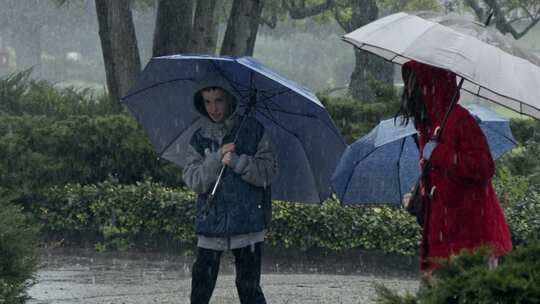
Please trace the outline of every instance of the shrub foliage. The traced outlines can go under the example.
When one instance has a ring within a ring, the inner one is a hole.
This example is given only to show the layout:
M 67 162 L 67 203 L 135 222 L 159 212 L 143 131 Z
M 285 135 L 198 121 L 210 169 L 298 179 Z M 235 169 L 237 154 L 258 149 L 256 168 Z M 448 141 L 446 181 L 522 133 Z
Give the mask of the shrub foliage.
M 381 304 L 394 304 L 403 303 L 414 304 L 418 303 L 439 304 L 454 303 L 458 304 L 465 303 L 477 303 L 481 304 L 496 303 L 540 303 L 540 242 L 536 241 L 526 246 L 517 248 L 502 259 L 500 265 L 494 269 L 490 269 L 487 265 L 491 253 L 486 247 L 473 253 L 465 251 L 449 261 L 445 262 L 441 268 L 434 272 L 434 278 L 432 287 L 423 289 L 416 295 L 407 294 L 401 295 L 381 285 L 377 286 L 377 298 L 375 302 Z
M 26 291 L 34 282 L 34 274 L 37 269 L 37 236 L 38 230 L 35 225 L 22 212 L 21 207 L 9 203 L 5 198 L 5 194 L 2 190 L 0 198 L 0 303 L 25 303 L 27 298 Z

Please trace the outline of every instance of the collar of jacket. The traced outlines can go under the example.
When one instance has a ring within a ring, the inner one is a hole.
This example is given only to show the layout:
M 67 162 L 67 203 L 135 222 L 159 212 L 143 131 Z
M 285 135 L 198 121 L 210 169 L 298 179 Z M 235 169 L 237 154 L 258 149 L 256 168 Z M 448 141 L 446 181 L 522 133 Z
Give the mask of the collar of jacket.
M 234 126 L 241 118 L 241 116 L 235 113 L 233 113 L 221 123 L 215 123 L 209 118 L 205 116 L 201 118 L 203 122 L 202 127 L 203 125 L 202 135 L 206 137 L 216 139 L 220 139 L 224 137 L 228 132 L 232 130 Z

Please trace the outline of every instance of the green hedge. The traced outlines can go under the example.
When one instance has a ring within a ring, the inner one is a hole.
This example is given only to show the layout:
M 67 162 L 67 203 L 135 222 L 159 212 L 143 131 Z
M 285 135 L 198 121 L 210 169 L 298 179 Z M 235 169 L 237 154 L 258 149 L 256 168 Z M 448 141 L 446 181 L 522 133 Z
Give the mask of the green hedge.
M 194 207 L 195 195 L 184 189 L 174 189 L 149 181 L 128 185 L 121 185 L 111 179 L 102 183 L 84 186 L 75 184 L 52 188 L 45 193 L 43 201 L 33 204 L 33 212 L 40 221 L 48 234 L 60 234 L 74 239 L 78 237 L 92 235 L 97 236 L 98 248 L 124 249 L 135 244 L 137 239 L 146 238 L 168 239 L 193 244 L 196 238 L 194 230 Z M 420 231 L 415 223 L 414 219 L 400 209 L 381 206 L 345 207 L 331 200 L 320 206 L 279 202 L 273 204 L 273 221 L 268 237 L 268 242 L 273 245 L 308 249 L 316 247 L 338 250 L 359 247 L 408 254 L 415 254 Z
M 37 270 L 38 259 L 37 258 L 37 247 L 38 241 L 37 237 L 38 229 L 21 211 L 21 207 L 13 205 L 6 200 L 6 193 L 2 191 L 0 193 L 0 303 L 12 303 L 10 304 L 24 303 L 28 297 L 26 293 L 27 289 L 34 283 L 34 274 Z
M 330 114 L 337 126 L 340 130 L 347 143 L 352 143 L 378 124 L 380 120 L 391 118 L 396 114 L 399 104 L 397 101 L 362 104 L 352 99 L 343 97 L 331 98 L 325 96 L 321 96 L 321 100 Z
M 106 98 L 96 97 L 89 91 L 78 91 L 71 89 L 56 89 L 48 83 L 31 81 L 26 74 L 16 74 L 0 81 L 0 153 L 3 157 L 0 163 L 0 184 L 40 218 L 48 232 L 79 235 L 89 234 L 98 235 L 100 246 L 123 248 L 131 246 L 139 237 L 157 235 L 193 243 L 192 195 L 184 190 L 166 187 L 182 185 L 180 168 L 158 159 L 147 139 L 132 117 L 115 108 Z M 273 244 L 303 248 L 320 247 L 334 249 L 359 247 L 411 254 L 416 251 L 419 231 L 412 218 L 397 209 L 381 206 L 345 207 L 332 200 L 320 206 L 312 206 L 279 202 L 274 203 L 274 223 L 268 239 Z M 514 136 L 524 145 L 509 153 L 498 162 L 498 172 L 495 181 L 497 191 L 506 210 L 515 243 L 525 243 L 530 236 L 540 231 L 537 219 L 539 196 L 531 190 L 540 187 L 538 151 L 540 146 L 540 123 L 533 120 L 512 120 Z M 348 142 L 354 141 L 378 123 L 380 119 L 392 117 L 398 107 L 398 98 L 395 91 L 383 86 L 376 87 L 378 99 L 375 103 L 362 104 L 349 98 L 320 97 Z M 149 199 L 148 191 L 154 194 Z
M 472 303 L 484 304 L 499 303 L 520 303 L 527 304 L 540 303 L 540 242 L 536 241 L 527 246 L 520 247 L 511 252 L 501 260 L 500 266 L 492 270 L 487 267 L 490 251 L 485 248 L 474 253 L 464 252 L 454 258 L 434 273 L 434 283 L 432 287 L 423 289 L 416 295 L 407 294 L 401 295 L 381 285 L 377 285 L 377 297 L 374 302 L 381 304 L 414 304 L 418 303 L 441 304 L 453 303 L 457 304 Z
M 169 162 L 158 159 L 150 144 L 133 119 L 125 115 L 113 115 L 92 117 L 88 116 L 70 116 L 64 119 L 59 119 L 42 116 L 0 116 L 0 154 L 3 158 L 0 162 L 0 171 L 5 173 L 0 176 L 0 185 L 9 189 L 23 198 L 35 198 L 40 191 L 53 185 L 63 185 L 69 183 L 91 184 L 105 180 L 109 176 L 113 176 L 123 183 L 133 183 L 150 177 L 168 184 L 182 185 L 181 170 Z
M 70 184 L 60 187 L 53 187 L 45 193 L 43 201 L 32 205 L 33 212 L 41 222 L 47 233 L 58 233 L 74 239 L 91 235 L 98 237 L 100 248 L 111 247 L 118 249 L 125 249 L 131 246 L 136 238 L 142 235 L 151 238 L 156 236 L 179 240 L 190 243 L 195 239 L 193 223 L 194 217 L 193 201 L 194 197 L 191 193 L 161 186 L 150 181 L 140 182 L 130 185 L 119 185 L 115 180 L 109 180 L 93 185 Z
M 0 79 L 0 114 L 5 115 L 44 115 L 52 117 L 66 117 L 70 115 L 88 115 L 93 116 L 117 114 L 123 110 L 117 103 L 110 100 L 108 96 L 102 93 L 97 94 L 92 90 L 88 88 L 84 89 L 78 89 L 71 87 L 61 89 L 46 81 L 39 81 L 30 78 L 31 69 L 23 72 L 6 76 Z
M 33 212 L 38 217 L 48 233 L 57 233 L 75 238 L 87 235 L 94 235 L 98 237 L 98 246 L 105 246 L 122 249 L 132 246 L 137 239 L 152 238 L 170 239 L 193 244 L 196 237 L 194 231 L 194 194 L 186 189 L 165 187 L 161 184 L 150 181 L 141 182 L 131 185 L 122 185 L 112 179 L 95 185 L 85 185 L 72 184 L 52 188 L 44 194 L 44 201 L 33 203 Z M 420 237 L 420 229 L 417 225 L 414 218 L 399 208 L 380 205 L 344 206 L 334 200 L 328 200 L 321 206 L 277 201 L 273 203 L 273 220 L 267 241 L 273 245 L 306 249 L 313 248 L 324 248 L 334 250 L 356 248 L 373 249 L 404 254 L 416 254 Z M 522 201 L 505 206 L 505 210 L 515 244 L 526 244 L 536 235 L 540 235 L 540 195 L 533 190 L 522 196 Z M 501 191 L 510 191 L 512 185 L 506 185 Z

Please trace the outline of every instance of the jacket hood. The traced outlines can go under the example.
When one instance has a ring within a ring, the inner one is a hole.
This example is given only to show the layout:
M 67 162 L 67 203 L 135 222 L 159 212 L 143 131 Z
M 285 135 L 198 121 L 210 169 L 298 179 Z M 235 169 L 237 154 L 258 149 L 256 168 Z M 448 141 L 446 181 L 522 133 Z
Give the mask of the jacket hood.
M 230 120 L 239 110 L 238 103 L 239 97 L 235 90 L 231 86 L 228 81 L 220 77 L 216 77 L 203 80 L 198 82 L 193 95 L 193 106 L 198 113 L 205 119 L 210 123 L 214 123 L 208 115 L 204 106 L 201 91 L 206 88 L 219 88 L 221 89 L 230 95 L 232 104 L 231 105 L 232 108 L 228 117 L 224 120 L 226 121 Z
M 442 121 L 446 112 L 450 105 L 453 97 L 457 92 L 457 100 L 460 97 L 456 81 L 456 75 L 452 72 L 425 64 L 414 61 L 409 61 L 402 66 L 402 75 L 404 82 L 408 74 L 412 71 L 417 78 L 417 80 L 422 92 L 422 96 L 427 110 L 433 125 L 439 125 Z

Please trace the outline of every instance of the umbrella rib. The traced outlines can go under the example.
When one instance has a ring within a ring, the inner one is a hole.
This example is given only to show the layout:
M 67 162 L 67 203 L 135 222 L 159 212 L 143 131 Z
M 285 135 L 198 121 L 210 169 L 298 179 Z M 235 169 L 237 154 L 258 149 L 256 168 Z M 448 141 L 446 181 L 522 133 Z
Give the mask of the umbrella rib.
M 347 180 L 343 197 L 345 198 L 345 196 L 349 187 L 350 182 L 354 173 L 354 172 L 360 163 L 376 151 L 379 148 L 375 149 L 374 149 L 355 163 Z
M 199 117 L 198 117 L 194 119 L 188 125 L 179 132 L 177 136 L 176 135 L 172 141 L 171 141 L 158 153 L 160 157 L 161 157 L 166 150 L 185 132 L 188 129 L 198 120 L 201 118 Z
M 265 103 L 268 101 L 272 103 L 279 108 L 282 108 L 279 104 L 272 100 L 274 97 L 293 91 L 289 88 L 287 88 L 287 89 L 280 92 L 273 93 L 273 94 L 269 96 L 265 96 L 265 98 L 257 102 Z M 212 61 L 212 63 L 214 67 L 231 85 L 236 92 L 244 99 L 245 97 L 240 94 L 240 89 L 239 89 L 234 86 L 232 86 L 232 83 L 239 84 L 235 82 L 234 82 L 224 75 L 223 71 L 218 67 L 216 63 Z M 293 115 L 296 115 L 292 112 L 289 112 L 289 113 L 283 110 L 282 112 Z M 336 135 L 340 134 L 336 133 L 334 129 L 327 125 Z M 263 94 L 269 91 L 262 90 Z M 314 115 L 310 117 L 317 118 L 317 117 L 318 116 Z M 281 110 L 273 109 L 276 111 L 280 111 Z M 327 124 L 326 121 L 325 124 Z M 248 91 L 250 90 L 249 88 Z M 245 91 L 247 90 L 242 90 Z M 311 116 L 306 116 L 309 117 Z
M 269 116 L 265 113 L 261 111 L 260 110 L 259 108 L 255 108 L 256 113 L 257 112 L 275 124 L 282 129 L 289 133 L 296 138 L 298 138 L 298 134 L 295 133 L 291 131 L 285 127 L 280 123 L 273 117 Z
M 281 107 L 279 104 L 272 100 L 274 97 L 285 94 L 286 93 L 291 92 L 291 89 L 287 88 L 286 90 L 279 92 L 271 94 L 273 95 L 268 96 L 264 96 L 265 98 L 257 102 L 261 102 L 264 103 L 267 101 L 269 101 L 275 104 L 276 106 Z M 266 91 L 262 91 L 264 95 L 264 93 Z
M 290 89 L 286 89 L 286 90 L 274 93 L 273 93 L 269 96 L 264 96 L 265 98 L 257 102 L 263 104 L 265 109 L 270 113 L 273 111 L 279 112 L 287 114 L 300 116 L 304 117 L 317 118 L 317 116 L 313 114 L 308 114 L 298 113 L 290 111 L 284 110 L 283 109 L 279 104 L 272 100 L 275 97 L 292 91 Z M 269 102 L 278 108 L 276 108 L 268 107 L 267 102 Z M 268 91 L 261 91 L 264 95 Z
M 287 114 L 304 117 L 310 118 L 317 119 L 317 116 L 313 114 L 303 113 L 299 113 L 285 110 L 269 107 L 265 104 L 265 107 L 263 108 L 259 107 L 259 109 L 265 109 L 269 111 L 269 112 L 273 111 Z
M 227 81 L 240 97 L 245 98 L 240 92 L 240 89 L 238 88 L 246 88 L 243 85 L 228 78 L 219 66 L 213 61 L 211 61 L 211 63 L 215 70 Z M 249 92 L 250 88 L 247 88 L 248 92 Z
M 277 93 L 270 96 L 265 96 L 265 99 L 259 101 L 256 103 L 260 103 L 264 106 L 260 106 L 255 105 L 256 108 L 262 109 L 266 109 L 269 113 L 272 111 L 279 112 L 287 114 L 299 116 L 312 118 L 317 119 L 317 116 L 313 114 L 307 114 L 295 112 L 284 110 L 282 109 L 281 105 L 280 105 L 271 99 L 281 94 L 291 91 L 289 88 L 288 90 Z M 278 108 L 268 107 L 267 102 L 269 102 Z M 243 104 L 239 106 L 246 107 L 248 106 L 244 104 Z
M 270 112 L 270 110 L 287 114 L 300 116 L 303 117 L 307 117 L 315 119 L 321 121 L 327 127 L 339 138 L 343 140 L 341 134 L 337 133 L 335 129 L 336 128 L 331 128 L 334 126 L 328 125 L 328 124 L 325 120 L 319 119 L 321 118 L 314 114 L 306 114 L 291 112 L 292 111 L 281 110 L 282 107 L 277 103 L 271 100 L 268 100 L 271 102 L 276 106 L 280 108 L 281 109 L 269 108 L 264 101 L 263 105 L 264 104 L 266 109 Z
M 273 113 L 270 109 L 267 104 L 263 102 L 262 104 L 267 111 L 268 111 L 268 115 L 271 116 L 275 124 L 277 121 L 277 120 L 273 114 Z M 262 114 L 262 111 L 258 111 L 261 112 Z
M 325 120 L 320 119 L 317 115 L 313 114 L 311 114 L 313 118 L 315 118 L 321 120 L 323 124 L 325 124 L 337 137 L 342 139 L 343 143 L 345 144 L 345 143 L 342 138 L 342 135 L 337 132 L 335 126 L 329 125 L 327 121 Z M 269 101 L 270 102 L 279 108 L 282 109 L 281 105 L 280 105 L 271 99 L 271 98 L 275 98 L 274 97 L 288 92 L 292 90 L 288 89 L 289 90 L 278 93 L 273 96 L 262 101 L 263 102 Z M 293 112 L 289 113 L 288 113 L 284 111 L 282 112 L 289 114 L 293 114 Z M 280 111 L 276 109 L 275 111 Z
M 511 138 L 506 135 L 502 133 L 501 133 L 495 129 L 490 127 L 487 125 L 480 123 L 479 124 L 479 125 L 483 125 L 484 127 L 489 129 L 498 134 L 509 141 L 510 142 L 516 145 L 518 144 L 515 139 Z
M 298 142 L 302 148 L 302 152 L 303 151 L 305 156 L 309 163 L 311 163 L 308 154 L 305 152 L 306 150 L 303 143 L 299 138 L 297 134 L 289 130 L 283 126 L 278 122 L 272 118 L 267 116 L 265 113 L 257 109 L 254 110 L 268 119 L 288 133 L 292 135 Z M 310 170 L 312 178 L 316 187 L 318 196 L 320 201 L 322 202 L 322 199 L 320 195 L 320 185 L 315 176 L 311 167 L 312 166 L 308 166 Z
M 150 86 L 143 88 L 132 93 L 121 98 L 121 100 L 122 102 L 131 97 L 149 89 L 166 84 L 173 82 L 180 81 L 191 81 L 195 82 L 196 81 L 192 78 L 176 78 L 167 81 L 156 83 Z

